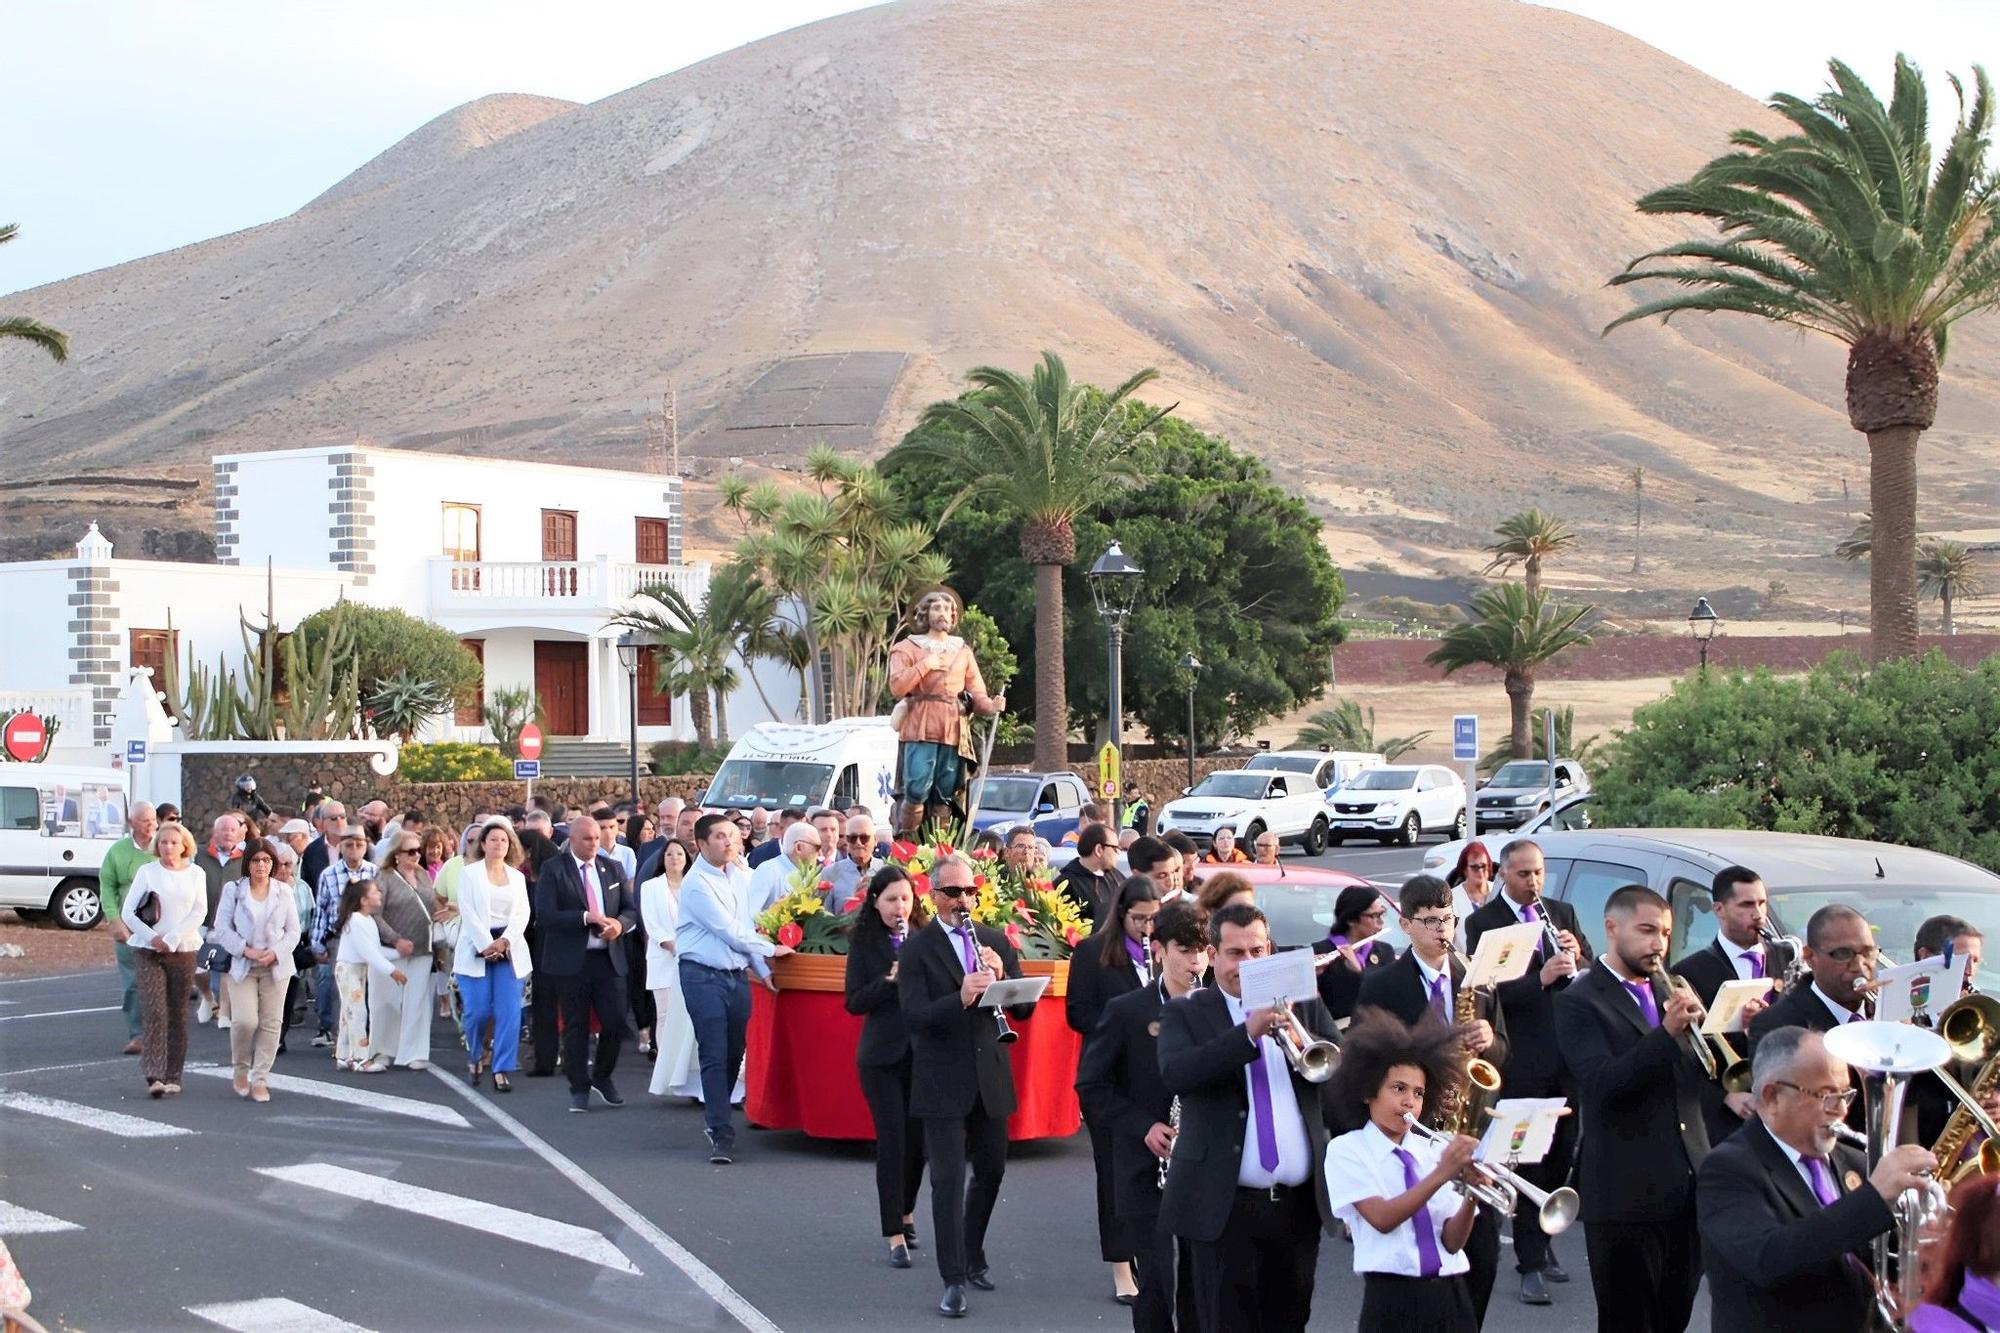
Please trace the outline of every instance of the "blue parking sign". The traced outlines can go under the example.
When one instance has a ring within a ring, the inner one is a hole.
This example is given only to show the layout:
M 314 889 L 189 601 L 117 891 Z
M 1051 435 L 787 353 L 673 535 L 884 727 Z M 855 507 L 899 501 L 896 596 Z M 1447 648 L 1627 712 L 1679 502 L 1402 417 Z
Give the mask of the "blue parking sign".
M 514 764 L 514 779 L 518 781 L 534 781 L 540 777 L 540 760 L 515 759 Z
M 1454 715 L 1453 720 L 1453 760 L 1458 761 L 1475 761 L 1479 758 L 1478 715 Z
M 143 739 L 128 740 L 125 759 L 128 766 L 142 765 L 147 761 L 147 741 Z

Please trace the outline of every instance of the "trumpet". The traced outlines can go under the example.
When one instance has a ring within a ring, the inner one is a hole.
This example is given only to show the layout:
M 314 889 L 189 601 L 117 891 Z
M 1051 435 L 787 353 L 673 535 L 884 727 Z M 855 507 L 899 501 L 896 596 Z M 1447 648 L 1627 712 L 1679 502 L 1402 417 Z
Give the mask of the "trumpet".
M 1302 1078 L 1313 1084 L 1325 1083 L 1332 1077 L 1339 1063 L 1339 1049 L 1334 1043 L 1314 1036 L 1308 1031 L 1287 1002 L 1277 1007 L 1278 1019 L 1273 1035 L 1286 1059 Z
M 1512 1214 L 1517 1198 L 1526 1198 L 1536 1206 L 1538 1224 L 1544 1233 L 1553 1236 L 1565 1231 L 1576 1219 L 1580 1211 L 1580 1200 L 1575 1190 L 1565 1186 L 1552 1191 L 1542 1190 L 1505 1165 L 1477 1160 L 1473 1165 L 1489 1182 L 1484 1184 L 1458 1182 L 1458 1189 L 1506 1214 Z M 1406 1124 L 1422 1138 L 1441 1143 L 1447 1141 L 1449 1136 L 1425 1126 L 1406 1113 Z
M 1747 1091 L 1750 1086 L 1750 1064 L 1738 1054 L 1725 1035 L 1714 1034 L 1715 1048 L 1711 1048 L 1709 1036 L 1691 1026 L 1686 1035 L 1688 1049 L 1701 1066 L 1705 1076 L 1730 1092 Z M 1654 963 L 1651 974 L 1661 980 L 1674 993 L 1693 994 L 1692 990 L 1685 981 L 1664 969 L 1664 959 Z M 1724 1063 L 1718 1064 L 1717 1047 Z

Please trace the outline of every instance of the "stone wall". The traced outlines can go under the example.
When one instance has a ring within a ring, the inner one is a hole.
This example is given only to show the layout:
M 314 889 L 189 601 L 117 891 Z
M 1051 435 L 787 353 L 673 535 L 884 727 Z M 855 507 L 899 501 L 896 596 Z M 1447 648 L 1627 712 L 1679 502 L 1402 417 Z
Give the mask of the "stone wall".
M 309 784 L 317 780 L 327 795 L 350 808 L 394 786 L 393 779 L 385 779 L 371 771 L 368 754 L 356 752 L 258 754 L 248 753 L 214 754 L 186 754 L 181 757 L 181 785 L 184 822 L 201 831 L 208 821 L 226 810 L 238 777 L 247 772 L 256 778 L 260 797 L 277 813 L 295 814 Z
M 474 811 L 483 808 L 504 809 L 525 802 L 525 784 L 517 782 L 410 783 L 392 779 L 377 779 L 378 793 L 397 813 L 412 808 L 424 811 L 430 818 L 460 829 L 470 822 Z M 628 798 L 629 786 L 625 779 L 608 776 L 540 779 L 534 785 L 535 794 L 587 809 L 602 799 L 615 804 Z M 707 785 L 710 775 L 679 775 L 668 777 L 641 777 L 640 790 L 643 803 L 651 808 L 669 796 L 689 797 Z

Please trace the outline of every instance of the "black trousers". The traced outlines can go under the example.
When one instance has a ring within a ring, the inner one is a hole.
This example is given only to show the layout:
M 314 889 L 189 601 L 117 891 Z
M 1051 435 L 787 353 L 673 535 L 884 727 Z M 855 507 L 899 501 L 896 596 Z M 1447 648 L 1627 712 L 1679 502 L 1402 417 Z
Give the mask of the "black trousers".
M 1134 1333 L 1194 1333 L 1200 1326 L 1196 1303 L 1189 1243 L 1160 1228 L 1156 1212 L 1145 1215 L 1121 1214 L 1118 1220 L 1132 1248 L 1138 1294 L 1132 1307 Z
M 1364 1296 L 1356 1327 L 1358 1333 L 1477 1333 L 1478 1327 L 1462 1276 L 1414 1277 L 1371 1272 L 1364 1274 Z
M 900 1062 L 890 1065 L 858 1065 L 860 1085 L 871 1114 L 875 1132 L 875 1177 L 881 1236 L 885 1237 L 901 1234 L 903 1217 L 913 1214 L 926 1159 L 924 1129 L 909 1116 L 912 1060 L 907 1053 Z
M 1542 1190 L 1552 1191 L 1568 1182 L 1575 1156 L 1577 1140 L 1577 1116 L 1569 1115 L 1559 1120 L 1550 1152 L 1542 1162 L 1518 1168 L 1518 1174 Z M 1541 1271 L 1550 1264 L 1550 1238 L 1539 1226 L 1537 1206 L 1523 1193 L 1517 1199 L 1512 1230 L 1518 1274 Z M 1573 1106 L 1575 1098 L 1561 1080 L 1547 1080 L 1537 1089 L 1508 1090 L 1509 1097 L 1570 1097 Z
M 553 1074 L 556 1068 L 559 1045 L 558 1031 L 559 995 L 563 980 L 538 969 L 533 971 L 529 1018 L 532 1059 L 528 1071 L 533 1074 L 544 1075 Z
M 1266 1190 L 1237 1189 L 1229 1217 L 1219 1240 L 1189 1242 L 1200 1333 L 1302 1333 L 1309 1319 L 1321 1229 L 1311 1182 L 1283 1190 L 1275 1201 Z
M 586 950 L 581 970 L 573 975 L 555 978 L 561 1004 L 563 1061 L 572 1094 L 587 1092 L 592 1084 L 607 1080 L 615 1068 L 626 1020 L 625 979 L 616 972 L 608 950 Z M 600 1027 L 594 1065 L 589 1054 L 589 1019 L 594 1012 Z
M 1096 1211 L 1101 1257 L 1105 1263 L 1129 1262 L 1132 1258 L 1132 1246 L 1128 1241 L 1118 1220 L 1115 1203 L 1115 1168 L 1113 1160 L 1112 1132 L 1109 1128 L 1097 1126 L 1087 1114 L 1084 1119 L 1091 1145 L 1095 1171 Z
M 1007 1159 L 1006 1118 L 989 1116 L 978 1102 L 966 1118 L 925 1118 L 922 1123 L 931 1176 L 932 1226 L 940 1276 L 947 1285 L 963 1283 L 968 1273 L 989 1267 L 984 1248 L 985 1235 L 998 1197 Z M 966 1175 L 968 1161 L 971 1169 L 971 1185 L 967 1188 Z
M 1699 1241 L 1692 1191 L 1684 1214 L 1670 1221 L 1639 1223 L 1611 1222 L 1585 1223 L 1585 1238 L 1598 1314 L 1597 1328 L 1608 1333 L 1681 1333 L 1689 1323 L 1701 1277 Z
M 1470 1269 L 1464 1276 L 1464 1283 L 1477 1326 L 1482 1326 L 1496 1279 L 1501 1250 L 1500 1217 L 1494 1209 L 1480 1205 L 1464 1250 Z

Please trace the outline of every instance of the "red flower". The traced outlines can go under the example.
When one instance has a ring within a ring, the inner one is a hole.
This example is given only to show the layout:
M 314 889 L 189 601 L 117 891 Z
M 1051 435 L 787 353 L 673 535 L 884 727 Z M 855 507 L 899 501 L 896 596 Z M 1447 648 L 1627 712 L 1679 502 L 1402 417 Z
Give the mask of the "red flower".
M 892 859 L 901 862 L 906 862 L 916 855 L 919 849 L 916 845 L 906 840 L 893 840 L 890 847 Z
M 866 887 L 862 886 L 857 888 L 854 894 L 845 902 L 840 910 L 844 912 L 851 912 L 856 910 L 865 899 Z
M 823 895 L 834 891 L 835 885 L 829 880 L 822 880 L 816 885 L 816 890 Z
M 798 922 L 787 922 L 779 928 L 777 935 L 777 941 L 780 945 L 795 948 L 800 944 L 803 938 L 803 930 Z
M 983 890 L 986 886 L 987 880 L 985 876 L 976 874 L 972 883 L 975 888 Z
M 921 872 L 911 875 L 911 881 L 913 892 L 919 895 L 926 894 L 931 891 L 931 880 L 927 874 Z
M 942 855 L 948 855 L 953 854 L 955 850 L 953 846 L 946 842 L 941 842 L 937 844 L 937 851 Z
M 1011 947 L 1019 951 L 1023 944 L 1023 936 L 1020 926 L 1015 923 L 1009 923 L 1003 931 Z
M 1081 937 L 1077 928 L 1073 926 L 1065 928 L 1065 941 L 1067 945 L 1073 949 L 1077 944 Z
M 998 859 L 998 854 L 990 847 L 980 847 L 972 853 L 974 860 L 989 862 Z
M 1013 903 L 1014 910 L 1027 922 L 1031 924 L 1035 921 L 1036 913 L 1024 899 L 1016 898 Z

